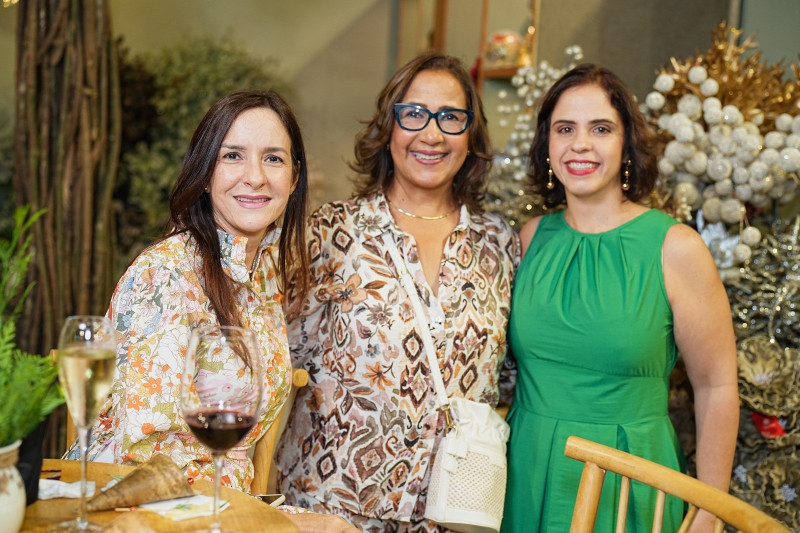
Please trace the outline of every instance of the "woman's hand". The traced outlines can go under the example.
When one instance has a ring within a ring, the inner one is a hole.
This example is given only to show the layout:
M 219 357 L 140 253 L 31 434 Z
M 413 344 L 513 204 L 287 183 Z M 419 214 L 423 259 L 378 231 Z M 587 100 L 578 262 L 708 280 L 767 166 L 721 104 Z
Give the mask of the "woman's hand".
M 342 517 L 330 514 L 312 513 L 299 513 L 297 514 L 285 513 L 285 516 L 291 520 L 303 533 L 360 533 L 358 529 L 353 526 Z

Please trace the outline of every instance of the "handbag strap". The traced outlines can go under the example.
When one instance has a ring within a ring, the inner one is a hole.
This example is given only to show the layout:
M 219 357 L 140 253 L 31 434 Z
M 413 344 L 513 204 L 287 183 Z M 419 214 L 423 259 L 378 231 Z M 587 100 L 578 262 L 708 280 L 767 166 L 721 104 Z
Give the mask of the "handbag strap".
M 412 304 L 415 314 L 431 371 L 431 375 L 438 400 L 440 410 L 444 413 L 447 426 L 446 432 L 450 431 L 454 426 L 450 410 L 450 401 L 445 389 L 428 323 L 425 318 L 425 312 L 412 279 L 405 262 L 401 257 L 393 235 L 387 232 L 383 237 L 390 255 L 394 263 L 401 282 Z

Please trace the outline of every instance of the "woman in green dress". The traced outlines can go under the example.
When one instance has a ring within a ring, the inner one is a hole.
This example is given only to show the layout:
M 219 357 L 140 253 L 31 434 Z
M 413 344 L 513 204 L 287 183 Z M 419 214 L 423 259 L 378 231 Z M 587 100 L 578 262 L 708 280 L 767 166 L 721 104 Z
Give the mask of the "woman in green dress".
M 669 377 L 680 352 L 693 388 L 696 413 L 698 478 L 722 490 L 728 489 L 738 424 L 738 401 L 735 342 L 728 300 L 709 251 L 695 230 L 639 203 L 653 188 L 657 174 L 653 138 L 628 89 L 614 73 L 589 64 L 576 67 L 555 83 L 543 99 L 530 155 L 532 186 L 550 208 L 566 204 L 564 209 L 532 220 L 520 231 L 525 255 L 516 278 L 508 336 L 519 370 L 515 399 L 509 417 L 512 433 L 508 448 L 509 474 L 503 532 L 568 532 L 583 464 L 563 456 L 567 436 L 576 435 L 682 470 L 685 462 L 667 412 Z M 633 483 L 627 531 L 650 531 L 654 502 L 652 491 Z M 613 531 L 619 479 L 611 474 L 606 480 L 595 532 Z M 668 500 L 664 531 L 676 530 L 683 512 L 682 502 Z M 712 531 L 712 516 L 702 512 L 691 531 Z

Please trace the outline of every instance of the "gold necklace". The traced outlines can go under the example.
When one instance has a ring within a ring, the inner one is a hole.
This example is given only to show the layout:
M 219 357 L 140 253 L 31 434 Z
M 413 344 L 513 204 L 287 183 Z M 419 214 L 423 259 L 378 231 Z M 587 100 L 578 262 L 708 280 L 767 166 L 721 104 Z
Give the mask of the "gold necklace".
M 423 220 L 440 220 L 446 218 L 450 216 L 459 210 L 459 207 L 457 207 L 453 210 L 442 215 L 430 216 L 418 215 L 407 211 L 395 204 L 387 197 L 386 198 L 387 202 L 398 211 L 402 214 L 406 216 Z

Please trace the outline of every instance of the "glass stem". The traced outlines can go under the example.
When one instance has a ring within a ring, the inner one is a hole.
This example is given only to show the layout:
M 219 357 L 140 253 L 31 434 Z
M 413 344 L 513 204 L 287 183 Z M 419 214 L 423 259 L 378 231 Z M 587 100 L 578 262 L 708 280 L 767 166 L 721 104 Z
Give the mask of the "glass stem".
M 79 439 L 80 459 L 80 501 L 77 521 L 81 529 L 85 529 L 88 523 L 87 512 L 86 494 L 87 490 L 87 462 L 88 440 L 89 427 L 78 427 L 77 430 Z
M 214 453 L 213 456 L 214 465 L 213 512 L 213 524 L 211 528 L 211 533 L 222 533 L 220 518 L 220 509 L 219 511 L 220 501 L 221 473 L 223 465 L 223 459 L 224 455 L 220 453 Z

